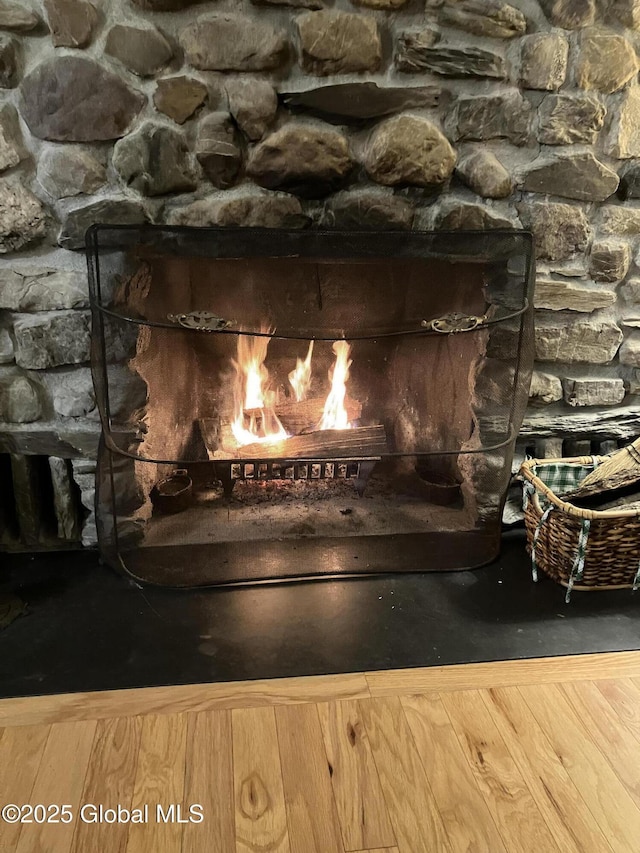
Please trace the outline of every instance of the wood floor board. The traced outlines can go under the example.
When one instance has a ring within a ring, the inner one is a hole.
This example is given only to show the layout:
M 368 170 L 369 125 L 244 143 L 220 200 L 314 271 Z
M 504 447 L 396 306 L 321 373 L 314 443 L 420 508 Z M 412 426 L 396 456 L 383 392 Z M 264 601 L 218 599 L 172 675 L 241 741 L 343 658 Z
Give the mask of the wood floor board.
M 20 806 L 24 804 L 34 804 L 31 798 L 33 789 L 50 731 L 49 726 L 30 726 L 23 729 L 12 728 L 0 730 L 0 805 L 13 804 Z M 21 825 L 0 820 L 0 851 L 13 850 L 18 842 L 21 830 Z
M 614 853 L 593 816 L 589 810 L 556 752 L 517 688 L 495 688 L 482 692 L 483 699 L 506 745 L 560 849 L 567 853 Z
M 367 734 L 357 701 L 352 700 L 336 703 L 322 703 L 318 705 L 318 711 L 345 850 L 349 851 L 384 848 L 395 845 L 395 836 L 392 828 Z
M 518 688 L 556 752 L 586 804 L 615 853 L 637 853 L 640 834 L 640 811 L 592 738 L 589 731 L 558 685 L 535 685 Z
M 398 847 L 399 853 L 450 853 L 451 849 L 439 811 L 423 765 L 417 753 L 411 730 L 398 697 L 381 697 L 376 699 L 359 700 L 360 712 L 365 725 Z
M 287 818 L 274 708 L 266 708 L 238 709 L 232 711 L 233 766 L 235 801 L 235 833 L 237 853 L 290 853 Z
M 275 709 L 291 853 L 345 853 L 334 799 L 317 708 L 309 705 L 283 705 Z
M 208 850 L 224 853 L 235 853 L 235 841 L 231 710 L 200 712 L 187 715 L 187 736 L 184 789 L 184 801 L 187 806 L 200 805 L 203 810 L 203 821 L 191 822 L 184 825 L 181 853 L 201 853 Z
M 143 720 L 139 718 L 117 718 L 97 721 L 86 777 L 80 801 L 85 805 L 102 805 L 111 809 L 119 805 L 129 809 L 132 801 Z M 110 853 L 125 853 L 129 826 L 125 823 L 96 823 L 84 822 L 76 819 L 71 853 L 86 853 L 90 851 L 104 851 Z
M 491 813 L 509 853 L 531 853 L 531 850 L 563 851 L 556 843 L 539 809 L 533 794 L 529 789 L 503 739 L 479 691 L 456 692 L 442 695 L 443 703 L 467 759 L 474 773 L 477 784 Z
M 609 703 L 619 717 L 633 734 L 640 740 L 640 687 L 636 685 L 632 679 L 623 678 L 603 680 L 594 682 L 599 690 Z
M 429 779 L 430 785 L 450 843 L 453 853 L 466 853 L 471 850 L 475 853 L 508 853 L 463 752 L 440 697 L 436 695 L 422 696 L 402 697 L 401 703 L 413 735 L 416 748 Z

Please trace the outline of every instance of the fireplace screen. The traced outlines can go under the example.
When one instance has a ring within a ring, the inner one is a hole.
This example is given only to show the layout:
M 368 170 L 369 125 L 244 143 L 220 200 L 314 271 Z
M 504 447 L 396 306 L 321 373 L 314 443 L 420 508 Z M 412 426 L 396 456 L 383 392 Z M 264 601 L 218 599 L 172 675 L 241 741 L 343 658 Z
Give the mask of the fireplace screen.
M 96 496 L 101 550 L 106 560 L 141 581 L 181 586 L 380 572 L 445 570 L 474 567 L 494 559 L 499 549 L 502 510 L 516 437 L 526 403 L 532 360 L 532 252 L 530 235 L 523 232 L 328 232 L 97 226 L 90 231 L 88 247 L 93 319 L 92 366 L 103 428 Z

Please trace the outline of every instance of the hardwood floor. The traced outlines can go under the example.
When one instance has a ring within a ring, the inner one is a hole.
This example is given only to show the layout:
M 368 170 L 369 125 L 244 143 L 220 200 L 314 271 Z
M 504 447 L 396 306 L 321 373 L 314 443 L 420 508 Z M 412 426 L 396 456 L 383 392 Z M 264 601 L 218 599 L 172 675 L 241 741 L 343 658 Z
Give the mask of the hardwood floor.
M 628 853 L 640 850 L 640 651 L 601 655 L 256 682 L 182 686 L 0 701 L 0 804 L 66 806 L 55 824 L 42 823 L 43 812 L 35 807 L 29 823 L 0 822 L 1 853 L 307 853 Z M 108 812 L 100 819 L 97 807 L 121 809 L 119 823 Z M 128 812 L 144 822 L 127 822 Z

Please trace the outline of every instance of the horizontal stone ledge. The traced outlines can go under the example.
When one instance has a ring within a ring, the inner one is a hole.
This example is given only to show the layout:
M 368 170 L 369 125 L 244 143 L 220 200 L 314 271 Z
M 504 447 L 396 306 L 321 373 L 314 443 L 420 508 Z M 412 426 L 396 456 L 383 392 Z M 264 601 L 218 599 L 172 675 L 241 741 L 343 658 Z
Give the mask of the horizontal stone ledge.
M 624 406 L 595 411 L 571 410 L 564 404 L 553 405 L 541 410 L 530 409 L 526 412 L 519 438 L 538 437 L 568 437 L 634 439 L 640 434 L 640 399 L 636 399 Z
M 94 421 L 74 419 L 73 423 L 61 421 L 41 421 L 30 424 L 16 424 L 0 422 L 0 452 L 27 455 L 45 455 L 71 459 L 96 458 L 101 429 L 99 423 Z

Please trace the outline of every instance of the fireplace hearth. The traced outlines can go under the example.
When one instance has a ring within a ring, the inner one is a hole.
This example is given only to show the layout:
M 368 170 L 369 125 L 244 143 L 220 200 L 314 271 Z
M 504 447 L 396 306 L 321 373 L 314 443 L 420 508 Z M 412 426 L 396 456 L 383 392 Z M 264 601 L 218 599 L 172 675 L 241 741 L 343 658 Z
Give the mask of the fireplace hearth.
M 502 511 L 516 438 L 525 407 L 532 364 L 532 246 L 526 232 L 330 232 L 96 226 L 89 233 L 88 250 L 93 320 L 92 367 L 103 429 L 97 476 L 96 512 L 103 559 L 140 581 L 175 586 L 221 584 L 383 572 L 464 569 L 490 562 L 499 552 Z

